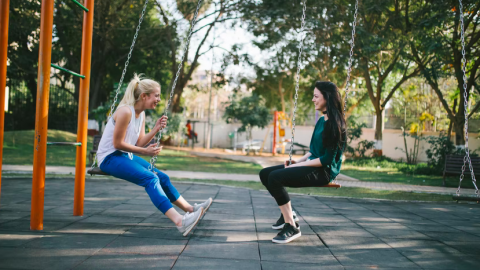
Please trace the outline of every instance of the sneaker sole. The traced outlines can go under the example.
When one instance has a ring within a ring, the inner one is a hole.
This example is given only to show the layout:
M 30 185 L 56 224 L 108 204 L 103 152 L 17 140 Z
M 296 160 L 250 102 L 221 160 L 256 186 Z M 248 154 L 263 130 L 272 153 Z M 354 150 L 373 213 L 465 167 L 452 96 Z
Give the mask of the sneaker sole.
M 189 226 L 183 234 L 184 237 L 188 235 L 193 229 L 197 225 L 204 213 L 204 210 L 202 210 L 202 212 L 197 218 L 194 223 Z
M 282 244 L 288 243 L 300 237 L 301 236 L 301 232 L 299 232 L 299 233 L 293 236 L 286 240 L 280 240 L 272 239 L 272 242 Z

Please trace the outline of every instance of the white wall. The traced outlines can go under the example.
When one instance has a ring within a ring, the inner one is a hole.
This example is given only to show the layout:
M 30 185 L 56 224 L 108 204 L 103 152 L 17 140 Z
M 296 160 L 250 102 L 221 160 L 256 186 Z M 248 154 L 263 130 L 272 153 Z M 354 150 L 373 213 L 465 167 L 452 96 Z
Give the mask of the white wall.
M 397 130 L 385 129 L 383 135 L 383 154 L 388 157 L 397 160 L 401 159 L 406 160 L 406 155 L 400 150 L 395 148 L 404 148 L 404 142 L 401 130 Z M 211 146 L 214 148 L 233 148 L 228 134 L 241 126 L 240 124 L 213 123 L 212 142 Z M 273 132 L 273 127 L 262 129 L 254 128 L 252 132 L 252 140 L 265 140 L 266 152 L 271 152 Z M 313 126 L 296 126 L 295 141 L 305 145 L 309 145 L 314 128 Z M 199 143 L 195 145 L 203 148 L 204 136 L 204 128 L 207 125 L 201 122 L 195 124 L 195 131 L 198 135 Z M 480 141 L 477 133 L 469 133 L 469 146 L 472 151 L 480 147 Z M 427 157 L 425 151 L 431 146 L 426 142 L 421 140 L 418 161 L 423 162 L 427 162 Z M 374 129 L 364 128 L 360 140 L 365 140 L 374 141 Z M 246 133 L 238 133 L 237 142 L 247 141 Z M 413 149 L 414 138 L 407 137 L 407 146 Z M 285 134 L 285 139 L 291 139 L 291 129 L 286 127 Z M 438 136 L 439 132 L 424 132 L 424 136 Z M 354 141 L 351 146 L 355 146 L 359 141 Z

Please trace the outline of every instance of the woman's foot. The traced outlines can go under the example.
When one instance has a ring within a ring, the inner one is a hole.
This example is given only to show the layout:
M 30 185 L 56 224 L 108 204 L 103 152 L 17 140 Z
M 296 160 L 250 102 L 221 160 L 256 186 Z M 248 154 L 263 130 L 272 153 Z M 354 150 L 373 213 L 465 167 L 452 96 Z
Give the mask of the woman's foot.
M 300 227 L 299 227 L 298 223 L 294 224 L 297 226 L 293 226 L 289 223 L 285 223 L 284 227 L 283 228 L 277 235 L 277 236 L 272 239 L 272 242 L 277 243 L 288 243 L 300 237 L 301 235 Z
M 187 236 L 193 229 L 197 224 L 201 217 L 204 211 L 203 207 L 199 207 L 197 210 L 191 213 L 188 212 L 183 216 L 181 226 L 177 226 L 177 228 L 182 234 L 183 232 L 183 236 Z
M 204 202 L 200 204 L 196 204 L 196 202 L 193 206 L 193 210 L 194 212 L 201 207 L 203 207 L 204 211 L 205 214 L 211 205 L 213 201 L 212 198 L 210 198 L 208 199 Z
M 272 229 L 279 230 L 283 229 L 285 222 L 285 221 L 282 213 L 279 219 L 278 219 L 276 223 L 272 225 Z M 292 211 L 293 215 L 293 218 L 295 222 L 299 222 L 299 219 L 296 214 L 295 211 Z

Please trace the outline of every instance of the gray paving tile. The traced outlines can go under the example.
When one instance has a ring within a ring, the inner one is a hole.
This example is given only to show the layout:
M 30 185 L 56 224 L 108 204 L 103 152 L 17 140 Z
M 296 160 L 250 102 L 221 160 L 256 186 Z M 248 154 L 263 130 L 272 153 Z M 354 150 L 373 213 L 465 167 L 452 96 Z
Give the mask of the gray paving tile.
M 459 253 L 459 251 L 439 241 L 435 240 L 422 240 L 402 239 L 382 238 L 382 240 L 390 246 L 398 251 L 414 251 L 431 252 L 448 253 L 446 254 L 455 253 Z
M 334 256 L 332 256 L 330 252 L 321 242 L 319 243 L 312 239 L 312 237 L 303 237 L 303 236 L 287 244 L 277 244 L 270 241 L 266 241 L 259 244 L 262 261 L 285 262 L 293 262 L 297 263 L 307 262 L 317 264 L 335 265 L 338 263 Z
M 477 269 L 480 262 L 479 258 L 477 257 L 460 254 L 447 254 L 438 252 L 412 251 L 405 251 L 401 253 L 415 263 L 423 268 L 430 269 L 449 269 L 466 270 Z
M 477 243 L 479 242 L 470 242 L 450 241 L 441 241 L 444 243 L 450 247 L 451 247 L 467 255 L 474 255 L 480 257 L 480 244 Z
M 311 226 L 313 230 L 313 231 L 317 233 L 322 239 L 325 238 L 351 237 L 376 237 L 366 230 L 361 228 L 338 227 L 330 227 L 313 225 Z
M 97 253 L 100 255 L 113 254 L 151 254 L 164 255 L 177 256 L 181 253 L 188 241 L 186 240 L 172 240 L 166 239 L 144 238 L 126 237 L 120 236 L 110 243 Z
M 331 250 L 335 256 L 340 262 L 343 266 L 367 266 L 375 269 L 378 267 L 393 267 L 413 269 L 418 267 L 408 259 L 397 251 L 389 249 L 390 250 L 376 250 L 367 249 L 363 250 Z
M 366 230 L 375 236 L 381 238 L 391 238 L 418 239 L 422 239 L 429 240 L 432 239 L 425 234 L 411 230 L 403 230 L 381 229 L 371 229 L 367 228 Z
M 201 220 L 197 226 L 197 229 L 217 230 L 234 231 L 251 231 L 255 232 L 256 230 L 255 223 L 252 221 L 238 221 L 220 220 L 222 221 L 214 220 Z
M 253 260 L 246 260 L 226 259 L 204 258 L 190 257 L 181 255 L 175 264 L 175 266 L 171 269 L 176 270 L 188 270 L 192 269 L 199 270 L 212 270 L 217 269 L 221 270 L 225 269 L 234 270 L 261 270 L 262 268 L 259 261 Z
M 192 234 L 191 232 L 186 238 L 180 233 L 176 227 L 151 227 L 140 226 L 133 227 L 124 233 L 122 236 L 130 237 L 145 238 L 171 239 L 178 240 L 184 240 L 189 239 Z
M 19 219 L 15 220 L 3 223 L 0 224 L 0 231 L 30 231 L 30 220 L 28 219 Z M 65 222 L 53 221 L 44 220 L 43 223 L 43 232 L 51 232 L 57 230 L 66 226 L 73 223 L 69 221 Z
M 59 249 L 57 248 L 66 249 L 100 249 L 104 247 L 109 243 L 113 241 L 117 236 L 115 235 L 89 235 L 57 234 L 50 234 L 45 235 L 41 238 L 36 239 L 25 244 L 24 247 L 28 248 L 37 249 L 37 248 L 44 249 Z
M 117 235 L 122 234 L 126 231 L 131 228 L 131 226 L 117 225 L 106 224 L 94 223 L 79 223 L 77 222 L 56 231 L 55 232 L 62 233 L 66 233 L 89 234 L 112 234 Z
M 205 241 L 218 242 L 257 242 L 257 234 L 252 231 L 230 231 L 210 230 L 196 229 L 193 235 L 192 234 L 192 239 Z
M 257 243 L 221 243 L 205 241 L 194 240 L 190 240 L 182 255 L 191 257 L 208 258 L 230 259 L 249 260 L 260 260 Z
M 73 269 L 78 270 L 95 270 L 114 269 L 118 270 L 127 269 L 171 269 L 174 263 L 178 256 L 171 256 L 152 254 L 154 255 L 132 254 L 108 254 L 106 255 L 95 255 L 89 258 Z
M 280 262 L 262 261 L 262 270 L 272 270 L 285 269 L 306 270 L 316 270 L 320 269 L 325 270 L 344 270 L 344 267 L 339 264 L 336 260 L 331 260 L 331 257 L 327 256 L 319 263 L 303 263 L 295 262 L 297 263 Z
M 53 252 L 48 249 L 21 249 L 20 253 L 18 248 L 0 248 L 0 260 L 2 267 L 16 269 L 69 269 L 86 259 L 93 254 L 94 250 L 88 249 L 57 249 Z
M 392 248 L 383 242 L 377 238 L 354 237 L 348 236 L 339 235 L 338 237 L 331 237 L 323 239 L 323 240 L 330 250 L 338 249 L 343 250 L 372 249 L 378 249 L 387 250 Z
M 443 241 L 450 241 L 469 242 L 480 242 L 480 236 L 477 236 L 472 234 L 460 232 L 461 233 L 440 232 L 421 232 L 427 235 L 433 239 L 435 239 Z
M 27 243 L 39 238 L 43 237 L 44 234 L 40 233 L 20 232 L 10 232 L 0 231 L 0 247 L 18 247 L 26 244 Z
M 89 217 L 83 219 L 78 222 L 81 223 L 97 223 L 104 224 L 121 225 L 134 226 L 136 225 L 145 219 L 145 218 L 134 217 L 130 216 L 112 216 L 106 215 L 102 213 L 103 214 L 95 214 Z

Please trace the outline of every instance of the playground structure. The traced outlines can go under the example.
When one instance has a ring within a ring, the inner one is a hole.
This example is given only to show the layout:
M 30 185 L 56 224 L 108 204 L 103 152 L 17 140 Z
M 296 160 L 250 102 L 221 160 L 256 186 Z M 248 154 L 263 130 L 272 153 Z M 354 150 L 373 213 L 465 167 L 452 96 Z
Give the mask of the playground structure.
M 77 147 L 76 154 L 75 186 L 73 215 L 78 216 L 83 215 L 87 144 L 88 110 L 93 24 L 94 0 L 85 0 L 83 5 L 76 1 L 71 0 L 82 9 L 84 13 L 82 36 L 82 47 L 80 73 L 77 73 L 51 63 L 52 36 L 54 12 L 54 0 L 43 0 L 41 8 L 40 41 L 38 68 L 34 150 L 30 230 L 43 230 L 45 175 L 47 145 L 73 145 Z M 77 141 L 73 143 L 51 143 L 47 142 L 50 77 L 51 68 L 56 68 L 81 78 L 80 83 L 80 91 L 78 107 Z M 0 160 L 3 156 L 3 151 L 4 112 L 5 98 L 8 35 L 9 0 L 0 0 L 0 86 Z M 466 166 L 469 166 L 477 197 L 480 196 L 476 183 L 468 147 L 467 89 L 465 72 L 466 62 L 465 55 L 463 52 L 463 71 L 465 102 L 465 134 L 466 140 L 465 153 L 459 187 L 455 199 L 460 199 L 460 186 L 463 179 Z M 355 29 L 358 4 L 358 0 L 355 7 L 349 65 L 345 95 L 345 109 L 347 99 L 353 52 Z M 290 161 L 293 151 L 295 127 L 295 114 L 297 106 L 300 65 L 298 65 L 295 92 L 295 100 L 292 123 L 292 138 L 290 142 Z M 301 33 L 302 34 L 299 58 L 301 58 L 303 46 L 306 6 L 304 2 Z M 464 38 L 463 7 L 460 0 L 462 45 L 464 47 Z M 201 1 L 199 0 L 187 41 L 187 46 L 189 41 Z M 273 152 L 276 148 L 276 119 L 274 125 L 274 143 Z M 175 79 L 169 101 L 165 111 L 166 115 L 172 96 L 176 81 Z M 150 162 L 152 170 L 156 159 L 156 155 Z M 121 79 L 122 83 L 128 63 L 128 59 Z M 160 142 L 162 132 L 160 132 L 156 142 Z M 116 99 L 110 112 L 113 113 Z M 279 136 L 282 136 L 282 129 L 279 129 Z M 1 191 L 1 171 L 0 173 L 0 193 Z M 328 187 L 340 187 L 333 184 Z M 138 35 L 139 25 L 136 30 Z

